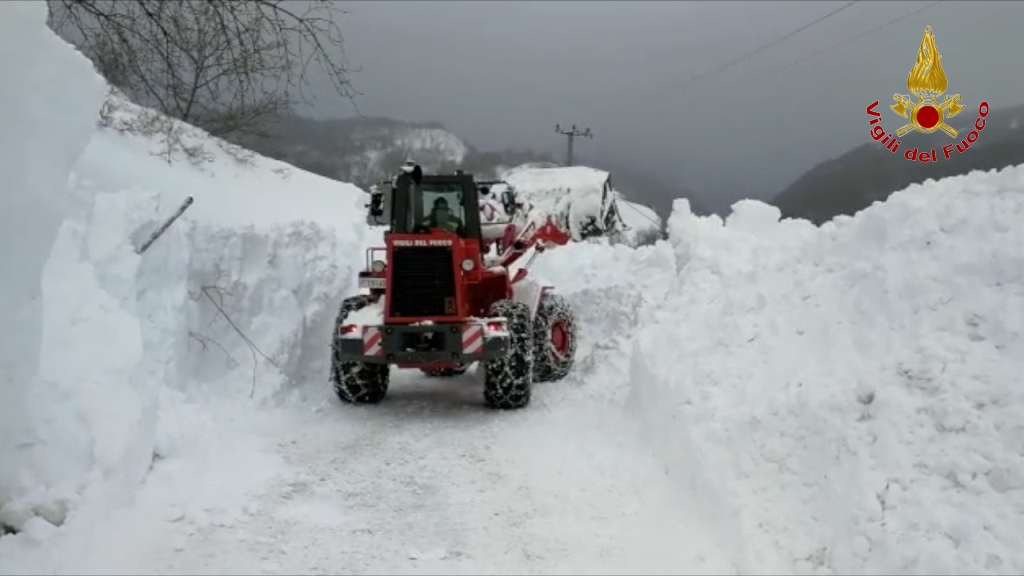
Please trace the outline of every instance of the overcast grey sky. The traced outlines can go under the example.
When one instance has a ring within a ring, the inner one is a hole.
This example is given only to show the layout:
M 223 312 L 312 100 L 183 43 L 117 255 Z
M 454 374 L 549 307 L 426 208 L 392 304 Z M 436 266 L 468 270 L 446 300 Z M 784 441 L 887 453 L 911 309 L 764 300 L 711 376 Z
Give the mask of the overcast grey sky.
M 932 25 L 951 93 L 961 93 L 970 115 L 984 99 L 996 107 L 1023 104 L 1024 2 L 944 2 L 854 42 L 734 90 L 728 88 L 856 36 L 876 26 L 933 3 L 863 1 L 720 74 L 687 83 L 687 79 L 748 52 L 842 6 L 845 2 L 505 1 L 379 1 L 342 3 L 348 60 L 363 70 L 354 76 L 362 113 L 411 120 L 438 120 L 476 146 L 486 149 L 525 146 L 561 153 L 565 141 L 554 133 L 555 122 L 591 127 L 596 137 L 579 144 L 580 153 L 590 157 L 612 155 L 637 167 L 669 174 L 678 169 L 683 183 L 698 192 L 728 198 L 776 193 L 816 163 L 869 140 L 865 107 L 877 98 L 883 111 L 883 125 L 891 131 L 898 127 L 888 107 L 894 92 L 906 93 L 906 77 L 913 65 L 925 26 Z M 323 98 L 316 111 L 317 116 L 351 116 L 350 104 Z

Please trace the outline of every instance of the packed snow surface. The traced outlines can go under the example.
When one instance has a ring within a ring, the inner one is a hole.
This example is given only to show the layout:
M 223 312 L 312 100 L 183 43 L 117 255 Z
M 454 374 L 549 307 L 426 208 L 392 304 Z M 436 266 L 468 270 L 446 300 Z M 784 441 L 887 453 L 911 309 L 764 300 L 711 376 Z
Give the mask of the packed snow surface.
M 362 192 L 257 156 L 241 163 L 212 138 L 182 126 L 182 137 L 213 155 L 201 163 L 161 157 L 159 139 L 92 130 L 105 90 L 87 62 L 45 29 L 45 4 L 0 3 L 0 74 L 20 80 L 0 85 L 4 229 L 2 319 L 20 330 L 4 340 L 0 380 L 0 522 L 11 535 L 0 536 L 0 574 L 101 573 L 465 573 L 780 573 L 1021 573 L 1024 569 L 1024 385 L 1024 342 L 1024 166 L 916 185 L 860 213 L 816 228 L 805 222 L 779 221 L 779 210 L 758 202 L 740 202 L 727 219 L 696 217 L 678 200 L 666 240 L 645 248 L 583 243 L 552 250 L 539 257 L 531 272 L 559 289 L 578 314 L 577 366 L 564 381 L 537 386 L 529 409 L 513 412 L 486 411 L 475 374 L 442 380 L 395 370 L 388 399 L 376 407 L 341 406 L 327 384 L 329 338 L 341 299 L 353 293 L 366 248 L 381 242 L 365 225 Z M 189 195 L 196 202 L 148 251 L 133 252 Z M 112 96 L 118 113 L 129 119 L 140 111 Z

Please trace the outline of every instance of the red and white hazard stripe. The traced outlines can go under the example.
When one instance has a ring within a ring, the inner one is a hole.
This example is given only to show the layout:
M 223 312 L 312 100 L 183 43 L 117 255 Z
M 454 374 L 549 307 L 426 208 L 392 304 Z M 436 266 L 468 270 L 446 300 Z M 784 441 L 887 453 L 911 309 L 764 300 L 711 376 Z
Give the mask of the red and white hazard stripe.
M 379 356 L 382 352 L 382 333 L 380 327 L 369 326 L 364 327 L 363 336 L 363 354 L 369 356 Z
M 464 326 L 462 334 L 462 342 L 463 354 L 473 354 L 479 352 L 483 345 L 483 326 L 478 324 L 471 324 Z

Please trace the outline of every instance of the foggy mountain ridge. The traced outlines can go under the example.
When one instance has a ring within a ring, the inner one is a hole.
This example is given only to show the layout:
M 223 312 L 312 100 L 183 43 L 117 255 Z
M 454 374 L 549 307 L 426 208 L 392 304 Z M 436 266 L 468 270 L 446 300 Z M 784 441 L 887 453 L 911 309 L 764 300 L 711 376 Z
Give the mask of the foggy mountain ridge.
M 331 119 L 315 119 L 293 115 L 276 124 L 267 137 L 249 137 L 237 142 L 259 153 L 288 163 L 323 176 L 353 183 L 364 188 L 394 175 L 404 161 L 415 160 L 427 171 L 442 172 L 462 169 L 484 178 L 494 178 L 499 168 L 531 162 L 554 162 L 550 156 L 530 150 L 508 150 L 497 152 L 484 152 L 469 144 L 437 122 L 414 122 L 382 117 Z
M 362 117 L 334 119 L 314 119 L 292 114 L 274 125 L 264 137 L 249 136 L 233 138 L 234 142 L 256 152 L 328 178 L 350 182 L 366 190 L 374 183 L 391 177 L 406 159 L 416 160 L 426 171 L 447 172 L 462 169 L 481 179 L 497 178 L 502 170 L 530 163 L 561 165 L 551 154 L 527 148 L 496 151 L 482 151 L 437 122 L 415 122 L 383 117 Z M 613 185 L 626 199 L 649 206 L 664 218 L 668 216 L 673 198 L 689 196 L 684 189 L 669 186 L 641 170 L 633 170 L 624 162 L 592 156 L 581 151 L 577 155 L 577 163 L 608 171 L 612 174 Z M 709 213 L 700 203 L 690 199 L 694 210 L 704 214 Z
M 949 160 L 943 158 L 942 145 L 960 143 L 974 127 L 978 109 L 966 109 L 948 123 L 959 132 L 955 139 L 943 137 L 942 133 L 926 134 L 911 132 L 902 137 L 898 152 L 892 153 L 870 138 L 865 121 L 865 143 L 835 158 L 819 163 L 806 172 L 771 200 L 781 210 L 783 217 L 807 219 L 819 225 L 839 215 L 851 215 L 915 183 L 968 173 L 974 170 L 986 171 L 1024 163 L 1024 104 L 1010 107 L 992 109 L 987 116 L 985 127 L 979 134 L 979 139 L 961 154 L 954 149 Z M 903 155 L 916 147 L 928 152 L 935 148 L 939 159 L 933 162 L 908 161 Z M 894 124 L 891 112 L 880 105 L 877 109 L 883 112 L 883 122 L 887 125 Z
M 391 176 L 406 159 L 414 159 L 430 171 L 445 170 L 473 160 L 478 153 L 438 123 L 426 122 L 405 122 L 379 117 L 318 120 L 292 115 L 281 120 L 271 127 L 267 136 L 259 137 L 252 136 L 235 139 L 237 143 L 266 156 L 292 164 L 302 169 L 330 178 L 353 183 L 365 189 L 374 183 Z
M 294 115 L 279 122 L 267 138 L 249 138 L 239 143 L 257 152 L 329 178 L 351 182 L 367 190 L 373 183 L 390 177 L 404 160 L 413 159 L 431 171 L 465 170 L 481 178 L 496 178 L 499 171 L 527 163 L 561 164 L 562 157 L 530 148 L 484 152 L 438 122 L 415 122 L 380 116 L 333 119 L 315 119 Z M 892 153 L 870 138 L 865 121 L 864 143 L 838 156 L 815 164 L 782 191 L 764 200 L 780 208 L 783 217 L 805 218 L 819 225 L 839 215 L 851 215 L 914 183 L 979 170 L 998 169 L 1024 160 L 1024 105 L 992 109 L 978 141 L 965 154 L 954 153 L 950 160 L 926 163 L 906 161 L 902 154 L 915 147 L 940 150 L 942 145 L 959 142 L 969 132 L 977 114 L 975 109 L 967 109 L 949 123 L 960 132 L 958 139 L 941 140 L 934 134 L 907 133 L 901 140 L 900 152 Z M 611 172 L 613 185 L 628 199 L 650 207 L 667 220 L 675 198 L 687 197 L 696 213 L 728 215 L 728 205 L 712 210 L 685 188 L 687 173 L 676 174 L 673 179 L 610 153 L 594 153 L 585 145 L 577 147 L 577 163 Z M 887 131 L 894 122 L 887 103 L 879 103 Z

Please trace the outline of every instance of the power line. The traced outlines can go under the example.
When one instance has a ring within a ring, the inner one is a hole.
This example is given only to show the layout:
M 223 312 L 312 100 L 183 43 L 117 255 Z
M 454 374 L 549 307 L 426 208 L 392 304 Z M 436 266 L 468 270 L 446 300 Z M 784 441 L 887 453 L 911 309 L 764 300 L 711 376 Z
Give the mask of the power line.
M 617 202 L 618 205 L 622 205 L 624 202 L 626 206 L 633 210 L 638 214 L 649 221 L 660 229 L 662 224 L 640 210 L 629 200 L 620 196 L 620 198 L 623 202 Z
M 826 14 L 767 44 L 763 45 L 732 60 L 702 73 L 690 77 L 683 81 L 684 85 L 683 92 L 687 91 L 690 83 L 727 69 L 752 57 L 757 54 L 775 46 L 809 28 L 820 23 L 829 18 L 853 6 L 858 0 L 853 0 Z
M 866 31 L 852 38 L 791 62 L 781 67 L 769 70 L 759 74 L 749 77 L 740 83 L 717 91 L 712 95 L 717 96 L 722 93 L 738 89 L 768 75 L 773 75 L 811 59 L 815 58 L 833 50 L 851 43 L 864 37 L 905 19 L 920 13 L 946 1 L 947 0 L 938 0 L 919 9 L 905 15 L 892 19 Z

